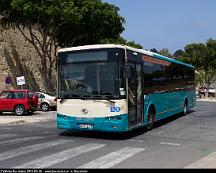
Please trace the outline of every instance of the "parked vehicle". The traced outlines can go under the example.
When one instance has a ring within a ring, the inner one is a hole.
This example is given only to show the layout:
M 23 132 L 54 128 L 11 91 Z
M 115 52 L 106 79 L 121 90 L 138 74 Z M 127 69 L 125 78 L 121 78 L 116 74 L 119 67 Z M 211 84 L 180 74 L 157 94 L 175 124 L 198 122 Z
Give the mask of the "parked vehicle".
M 38 96 L 36 95 L 32 92 L 28 90 L 4 90 L 0 95 L 0 114 L 3 112 L 13 112 L 17 115 L 21 116 L 25 114 L 26 113 L 33 114 L 33 113 L 36 109 L 38 105 Z
M 199 88 L 199 97 L 201 98 L 205 96 L 206 94 L 207 92 L 209 96 L 210 97 L 215 97 L 215 88 L 211 88 L 207 89 L 206 87 L 201 87 L 203 88 Z
M 215 89 L 214 88 L 210 88 L 209 91 L 209 97 L 215 97 Z
M 38 95 L 39 101 L 38 108 L 42 109 L 44 112 L 45 110 L 45 112 L 50 110 L 50 108 L 55 109 L 56 109 L 57 105 L 57 97 L 53 96 L 51 96 L 47 94 L 40 92 L 36 92 L 37 97 Z

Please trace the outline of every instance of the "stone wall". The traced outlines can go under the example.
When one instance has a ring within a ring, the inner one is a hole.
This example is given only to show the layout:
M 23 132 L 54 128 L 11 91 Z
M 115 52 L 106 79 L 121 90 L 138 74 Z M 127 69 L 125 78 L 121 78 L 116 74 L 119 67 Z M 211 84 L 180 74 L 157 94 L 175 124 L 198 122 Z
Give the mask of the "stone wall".
M 1 30 L 1 27 L 0 29 L 0 83 L 0 91 L 1 91 L 5 89 L 20 89 L 21 87 L 17 85 L 16 81 L 16 77 L 21 76 L 25 76 L 26 83 L 27 84 L 22 87 L 28 89 L 35 91 L 43 90 L 43 86 L 39 71 L 40 60 L 39 59 L 33 47 L 27 42 L 19 31 L 14 29 Z M 12 78 L 12 82 L 11 86 L 6 86 L 5 82 L 5 78 L 9 76 Z

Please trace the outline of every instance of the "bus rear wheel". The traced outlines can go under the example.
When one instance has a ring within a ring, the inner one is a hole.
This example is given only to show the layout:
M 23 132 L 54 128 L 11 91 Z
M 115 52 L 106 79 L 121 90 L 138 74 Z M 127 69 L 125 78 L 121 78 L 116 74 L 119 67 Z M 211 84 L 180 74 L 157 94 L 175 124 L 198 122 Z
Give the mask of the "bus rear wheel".
M 146 125 L 147 130 L 152 130 L 154 126 L 154 122 L 155 118 L 154 120 L 155 114 L 153 110 L 154 109 L 151 109 L 148 111 L 148 115 L 147 126 Z
M 186 116 L 188 114 L 189 110 L 188 105 L 188 101 L 186 100 L 184 104 L 183 115 Z

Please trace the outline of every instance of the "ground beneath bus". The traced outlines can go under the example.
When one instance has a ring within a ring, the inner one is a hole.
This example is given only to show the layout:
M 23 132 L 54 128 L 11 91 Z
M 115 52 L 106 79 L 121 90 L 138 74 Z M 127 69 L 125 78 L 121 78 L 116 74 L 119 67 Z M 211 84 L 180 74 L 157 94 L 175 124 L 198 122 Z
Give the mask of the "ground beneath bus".
M 148 132 L 143 128 L 124 134 L 116 134 L 91 132 L 73 132 L 56 129 L 55 120 L 55 112 L 38 112 L 31 117 L 38 121 L 24 121 L 26 117 L 22 117 L 23 122 L 15 123 L 0 123 L 0 168 L 186 168 L 216 168 L 216 102 L 198 101 L 196 107 L 192 110 L 188 116 L 182 116 L 178 115 L 156 124 L 156 128 Z M 16 119 L 16 115 L 10 115 L 12 119 Z M 4 115 L 1 115 L 2 122 Z M 39 119 L 44 116 L 45 119 Z

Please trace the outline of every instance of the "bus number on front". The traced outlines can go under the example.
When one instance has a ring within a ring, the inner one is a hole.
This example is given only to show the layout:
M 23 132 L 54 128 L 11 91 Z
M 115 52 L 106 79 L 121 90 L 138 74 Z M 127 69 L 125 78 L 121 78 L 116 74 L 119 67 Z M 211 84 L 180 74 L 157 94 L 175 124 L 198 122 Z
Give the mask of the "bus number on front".
M 121 110 L 121 108 L 119 107 L 110 107 L 110 112 L 120 112 Z

